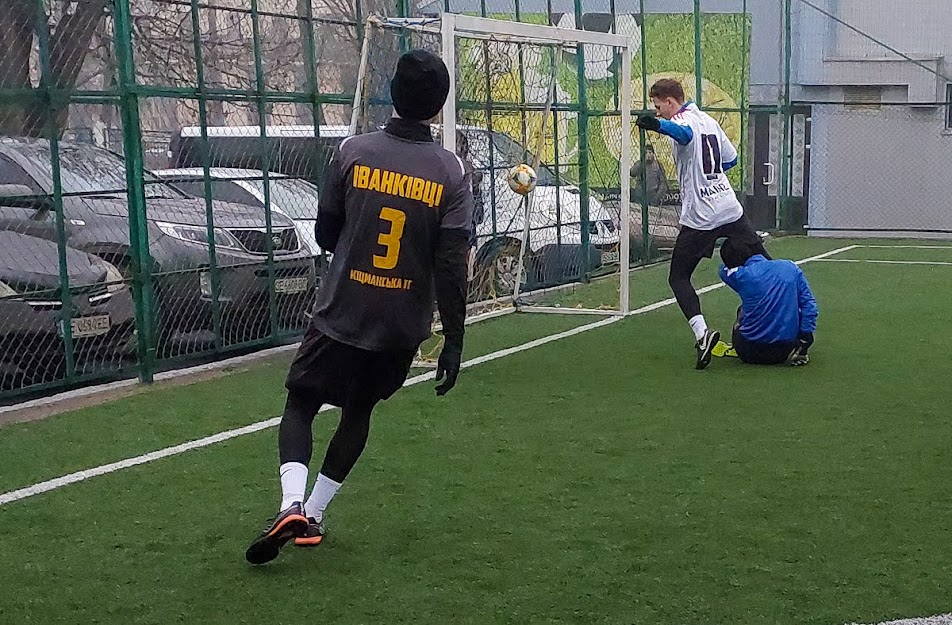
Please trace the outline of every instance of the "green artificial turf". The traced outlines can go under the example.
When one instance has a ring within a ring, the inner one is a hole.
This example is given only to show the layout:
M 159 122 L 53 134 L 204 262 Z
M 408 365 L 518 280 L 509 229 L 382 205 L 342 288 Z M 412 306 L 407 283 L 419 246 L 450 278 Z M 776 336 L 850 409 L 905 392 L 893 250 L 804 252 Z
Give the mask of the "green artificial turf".
M 437 401 L 429 383 L 403 390 L 376 412 L 368 449 L 330 508 L 326 543 L 314 550 L 287 549 L 273 564 L 254 570 L 243 561 L 243 549 L 278 504 L 276 432 L 269 430 L 105 476 L 0 507 L 0 623 L 735 623 L 844 624 L 952 611 L 952 467 L 948 312 L 952 304 L 952 266 L 817 263 L 803 266 L 820 301 L 820 329 L 808 368 L 747 367 L 734 360 L 716 360 L 706 372 L 694 372 L 690 333 L 675 305 L 472 368 L 449 396 Z M 157 390 L 48 420 L 0 429 L 3 490 L 257 421 L 280 411 L 284 364 L 279 362 L 187 387 Z M 468 356 L 524 342 L 587 320 L 526 314 L 472 326 Z M 727 331 L 738 302 L 726 287 L 702 297 L 709 322 Z M 774 254 L 802 259 L 849 243 L 784 239 L 770 246 Z M 651 302 L 668 297 L 663 266 L 634 277 L 639 297 Z M 316 452 L 321 454 L 337 419 L 325 414 L 315 422 Z M 694 284 L 712 283 L 714 263 L 705 263 Z

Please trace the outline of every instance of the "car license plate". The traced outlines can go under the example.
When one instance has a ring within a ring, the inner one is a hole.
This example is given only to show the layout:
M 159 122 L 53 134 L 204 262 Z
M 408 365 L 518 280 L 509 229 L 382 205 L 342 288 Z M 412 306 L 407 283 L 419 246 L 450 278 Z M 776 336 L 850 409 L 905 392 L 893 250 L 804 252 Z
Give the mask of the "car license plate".
M 620 255 L 617 248 L 612 250 L 606 251 L 602 253 L 602 263 L 604 264 L 615 263 L 619 262 Z
M 74 339 L 94 337 L 108 333 L 111 327 L 110 315 L 96 315 L 98 316 L 79 317 L 71 319 L 71 334 Z M 59 329 L 60 336 L 64 335 L 62 323 L 61 321 Z
M 275 292 L 281 294 L 291 294 L 305 292 L 308 288 L 308 277 L 296 277 L 294 278 L 283 278 L 275 280 Z

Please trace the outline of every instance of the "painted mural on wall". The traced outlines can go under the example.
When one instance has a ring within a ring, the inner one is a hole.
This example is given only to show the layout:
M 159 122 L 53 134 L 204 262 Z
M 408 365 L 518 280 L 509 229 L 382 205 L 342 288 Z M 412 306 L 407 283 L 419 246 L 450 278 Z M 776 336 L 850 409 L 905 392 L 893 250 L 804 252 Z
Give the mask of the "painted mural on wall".
M 553 49 L 535 46 L 494 43 L 484 47 L 469 39 L 461 46 L 459 66 L 461 74 L 459 100 L 470 102 L 475 110 L 489 99 L 493 102 L 492 127 L 527 145 L 532 152 L 540 151 L 543 162 L 569 165 L 562 170 L 569 179 L 578 179 L 578 112 L 558 112 L 558 128 L 552 129 L 550 120 L 540 147 L 541 113 L 515 110 L 519 102 L 534 103 L 538 109 L 545 103 L 555 60 L 556 102 L 565 105 L 578 104 L 580 91 L 576 52 L 562 52 L 553 60 Z M 615 31 L 632 37 L 637 50 L 632 63 L 632 99 L 635 109 L 651 108 L 650 100 L 646 105 L 643 93 L 659 78 L 676 78 L 684 85 L 687 97 L 696 101 L 695 48 L 695 26 L 692 14 L 617 15 Z M 744 40 L 746 15 L 740 14 L 704 14 L 701 21 L 700 37 L 702 65 L 701 104 L 724 128 L 730 140 L 739 146 L 742 130 L 741 113 L 716 110 L 742 108 L 749 58 Z M 618 188 L 618 164 L 621 148 L 621 124 L 618 115 L 602 116 L 597 112 L 617 110 L 618 72 L 621 60 L 607 47 L 587 46 L 585 52 L 585 83 L 589 111 L 596 114 L 589 117 L 590 186 L 594 188 Z M 574 14 L 523 14 L 520 21 L 576 28 Z M 667 140 L 656 136 L 650 140 L 670 178 L 674 178 L 673 156 Z M 612 28 L 610 14 L 585 14 L 582 27 L 587 30 L 607 32 Z M 479 125 L 487 124 L 484 110 L 461 111 L 461 117 Z M 634 127 L 633 152 L 636 161 L 640 148 L 640 135 Z M 644 23 L 646 57 L 642 63 L 642 18 Z M 511 15 L 489 15 L 498 19 L 511 19 Z M 731 173 L 736 178 L 740 175 L 739 167 Z

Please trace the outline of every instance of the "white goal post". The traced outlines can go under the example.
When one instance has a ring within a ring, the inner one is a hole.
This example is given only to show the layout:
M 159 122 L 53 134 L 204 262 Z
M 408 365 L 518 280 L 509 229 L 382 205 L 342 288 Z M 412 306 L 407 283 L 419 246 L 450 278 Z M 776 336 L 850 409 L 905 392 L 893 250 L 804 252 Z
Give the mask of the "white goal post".
M 629 313 L 630 245 L 631 216 L 629 208 L 632 149 L 632 62 L 635 51 L 634 40 L 626 35 L 571 29 L 442 12 L 439 17 L 413 18 L 385 18 L 373 16 L 367 19 L 357 81 L 350 131 L 355 134 L 361 121 L 366 130 L 373 100 L 368 91 L 381 92 L 379 81 L 384 68 L 375 66 L 375 38 L 388 31 L 401 39 L 401 47 L 425 47 L 440 55 L 449 70 L 450 90 L 442 112 L 441 129 L 473 128 L 458 116 L 461 88 L 472 89 L 470 84 L 460 82 L 465 72 L 470 82 L 484 79 L 488 85 L 498 78 L 486 64 L 483 74 L 475 74 L 473 68 L 457 65 L 465 49 L 471 52 L 475 46 L 493 46 L 502 51 L 518 49 L 520 70 L 511 72 L 524 82 L 526 74 L 521 66 L 523 50 L 549 50 L 547 54 L 537 53 L 531 58 L 540 63 L 542 58 L 549 59 L 550 68 L 536 70 L 534 92 L 540 96 L 533 103 L 525 98 L 525 84 L 518 86 L 523 91 L 521 133 L 529 164 L 538 168 L 543 144 L 553 145 L 555 129 L 548 126 L 561 123 L 552 106 L 561 52 L 593 49 L 593 56 L 611 57 L 617 84 L 617 116 L 620 133 L 617 139 L 619 208 L 611 239 L 599 239 L 602 246 L 612 246 L 611 259 L 617 257 L 618 271 L 599 278 L 601 282 L 618 279 L 616 297 L 596 302 L 600 307 L 546 298 L 547 294 L 584 286 L 576 281 L 566 284 L 548 282 L 541 288 L 525 289 L 527 253 L 534 254 L 537 250 L 530 250 L 529 231 L 532 223 L 538 240 L 548 234 L 541 231 L 559 229 L 559 246 L 563 246 L 564 231 L 574 231 L 577 241 L 587 241 L 581 233 L 582 227 L 595 232 L 595 219 L 591 213 L 582 220 L 584 201 L 576 198 L 572 216 L 566 218 L 564 207 L 560 218 L 567 222 L 539 227 L 540 212 L 535 211 L 541 184 L 515 209 L 507 207 L 506 214 L 516 231 L 522 231 L 517 267 L 508 293 L 494 294 L 491 316 L 514 311 L 566 314 L 623 315 Z M 442 145 L 457 154 L 457 132 L 440 131 Z M 566 197 L 557 177 L 554 186 L 545 190 L 551 204 L 551 196 Z M 496 202 L 486 208 L 486 212 L 500 210 L 499 185 L 491 179 Z M 490 110 L 491 102 L 486 104 L 485 119 L 514 115 L 510 109 L 504 113 Z M 493 154 L 494 131 L 490 121 L 486 133 L 489 137 L 489 152 Z M 532 131 L 536 136 L 528 137 L 528 115 L 533 115 Z M 589 208 L 599 202 L 590 194 L 587 200 Z M 591 252 L 577 243 L 579 256 Z M 412 33 L 415 38 L 407 44 L 407 33 Z M 490 167 L 490 177 L 496 176 L 495 169 Z M 604 243 L 616 237 L 618 243 Z M 571 190 L 579 197 L 579 187 Z M 519 245 L 519 235 L 511 235 Z M 472 63 L 471 54 L 463 61 Z M 475 314 L 481 309 L 473 305 Z M 602 288 L 605 293 L 615 290 Z

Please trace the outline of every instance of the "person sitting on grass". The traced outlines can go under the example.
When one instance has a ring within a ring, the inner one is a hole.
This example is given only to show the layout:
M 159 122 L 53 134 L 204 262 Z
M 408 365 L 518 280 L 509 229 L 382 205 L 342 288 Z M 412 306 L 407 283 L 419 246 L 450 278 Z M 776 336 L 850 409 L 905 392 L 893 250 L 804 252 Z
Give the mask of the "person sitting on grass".
M 735 239 L 726 239 L 719 252 L 724 263 L 720 270 L 720 278 L 739 295 L 742 301 L 733 331 L 733 348 L 742 361 L 749 364 L 778 364 L 785 363 L 795 366 L 809 364 L 808 351 L 814 341 L 818 311 L 816 300 L 800 267 L 788 260 L 768 260 L 749 244 Z

